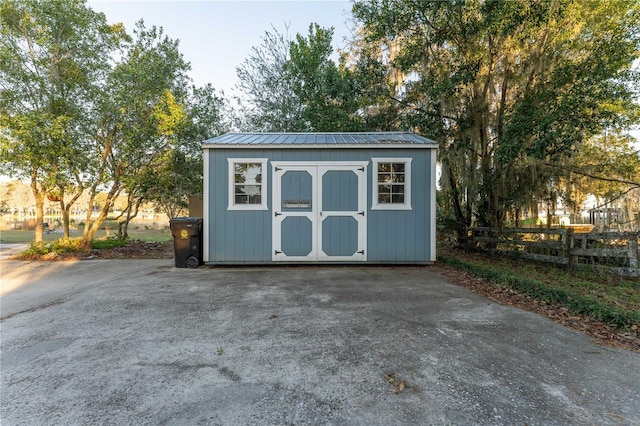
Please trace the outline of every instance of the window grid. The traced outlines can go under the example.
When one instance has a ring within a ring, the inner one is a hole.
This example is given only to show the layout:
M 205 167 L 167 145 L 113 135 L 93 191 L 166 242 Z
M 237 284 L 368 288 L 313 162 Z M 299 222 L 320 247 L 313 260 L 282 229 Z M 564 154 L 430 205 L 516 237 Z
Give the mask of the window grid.
M 238 162 L 234 164 L 234 202 L 236 205 L 243 204 L 262 204 L 262 163 L 244 163 Z
M 267 159 L 245 158 L 228 158 L 229 193 L 228 210 L 267 210 L 267 182 L 264 174 L 266 170 L 267 163 Z
M 382 162 L 384 163 L 378 163 L 378 203 L 383 204 L 404 204 L 405 198 L 405 163 Z
M 392 158 L 372 158 L 373 166 L 373 170 L 375 174 L 372 192 L 372 210 L 411 210 L 411 158 L 390 157 Z

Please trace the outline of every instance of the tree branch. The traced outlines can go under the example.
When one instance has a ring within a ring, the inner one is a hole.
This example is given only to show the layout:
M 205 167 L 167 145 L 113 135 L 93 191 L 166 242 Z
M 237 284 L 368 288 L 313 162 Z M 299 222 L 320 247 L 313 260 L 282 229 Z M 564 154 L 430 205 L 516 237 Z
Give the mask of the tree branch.
M 640 188 L 640 187 L 631 187 L 617 196 L 611 199 L 606 202 L 595 207 L 589 210 L 592 211 L 597 210 L 605 206 L 609 205 L 614 201 L 621 198 L 628 193 L 632 191 Z
M 614 178 L 610 178 L 599 176 L 569 168 L 565 166 L 558 165 L 550 163 L 541 163 L 547 166 L 566 170 L 570 172 L 598 180 L 606 181 L 611 182 L 620 183 L 633 186 L 634 187 L 640 187 L 640 182 L 636 182 L 622 179 Z

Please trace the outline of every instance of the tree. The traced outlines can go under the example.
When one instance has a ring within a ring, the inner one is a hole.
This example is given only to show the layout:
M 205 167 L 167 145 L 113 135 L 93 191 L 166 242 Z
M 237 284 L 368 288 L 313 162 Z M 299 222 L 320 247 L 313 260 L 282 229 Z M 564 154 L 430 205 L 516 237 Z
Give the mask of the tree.
M 405 125 L 439 141 L 443 184 L 454 210 L 461 240 L 466 234 L 466 227 L 474 223 L 486 226 L 501 226 L 508 212 L 531 203 L 537 196 L 553 197 L 552 192 L 543 191 L 558 176 L 540 164 L 571 156 L 587 139 L 609 127 L 629 125 L 634 114 L 638 75 L 631 68 L 639 47 L 639 5 L 631 1 L 589 2 L 566 0 L 540 2 L 510 1 L 455 2 L 400 0 L 355 2 L 353 14 L 362 24 L 367 43 L 380 45 L 393 54 L 391 66 L 412 77 L 406 83 L 406 95 L 400 100 Z
M 79 142 L 83 140 L 82 124 L 87 107 L 92 101 L 92 85 L 99 80 L 108 67 L 109 53 L 122 37 L 122 27 L 107 25 L 104 15 L 95 13 L 81 1 L 73 0 L 46 1 L 42 0 L 5 0 L 0 11 L 0 98 L 0 147 L 3 163 L 11 175 L 29 180 L 35 200 L 37 212 L 35 242 L 41 245 L 43 230 L 43 207 L 45 197 L 57 188 L 58 192 L 68 187 L 74 178 L 74 173 L 81 169 L 86 156 Z
M 172 218 L 188 207 L 188 199 L 190 195 L 202 193 L 203 187 L 203 163 L 201 142 L 205 140 L 226 132 L 229 127 L 222 117 L 226 107 L 226 101 L 217 95 L 211 84 L 200 88 L 192 86 L 186 99 L 184 118 L 173 138 L 172 148 L 164 153 L 153 166 L 147 169 L 143 180 L 148 181 L 144 194 L 146 200 L 154 202 L 156 206 Z
M 289 46 L 290 58 L 285 65 L 285 69 L 289 70 L 292 76 L 292 89 L 303 104 L 302 115 L 309 131 L 347 131 L 360 126 L 356 124 L 359 120 L 352 114 L 358 109 L 349 72 L 344 66 L 340 70 L 334 61 L 329 58 L 333 51 L 332 45 L 333 28 L 327 29 L 321 27 L 317 24 L 310 24 L 307 38 L 298 33 Z
M 357 57 L 350 57 L 346 54 L 341 54 L 338 63 L 331 59 L 333 52 L 332 44 L 333 28 L 326 29 L 311 23 L 307 36 L 297 34 L 293 40 L 275 30 L 265 33 L 261 45 L 253 48 L 251 54 L 237 70 L 240 82 L 239 86 L 245 97 L 238 100 L 241 106 L 238 127 L 244 130 L 261 131 L 336 131 L 393 130 L 396 122 L 395 109 L 388 107 L 390 88 L 385 69 L 380 62 L 369 54 L 368 50 L 362 50 Z
M 295 40 L 289 43 L 290 57 L 284 67 L 289 70 L 292 80 L 292 89 L 303 103 L 302 116 L 306 123 L 308 131 L 322 132 L 333 131 L 364 131 L 389 130 L 389 122 L 379 118 L 389 119 L 388 110 L 382 108 L 384 101 L 390 94 L 390 88 L 386 73 L 380 62 L 371 56 L 369 50 L 362 50 L 357 60 L 347 63 L 347 55 L 341 54 L 337 63 L 330 58 L 334 50 L 331 45 L 333 36 L 333 28 L 326 29 L 311 23 L 307 37 L 297 34 Z
M 86 244 L 90 243 L 106 218 L 118 195 L 125 191 L 129 202 L 123 213 L 124 221 L 122 234 L 126 237 L 128 222 L 135 217 L 144 197 L 148 181 L 143 178 L 171 146 L 172 141 L 185 116 L 183 99 L 186 94 L 187 81 L 186 72 L 189 68 L 178 49 L 178 41 L 167 38 L 161 28 L 152 27 L 147 29 L 140 20 L 134 30 L 134 40 L 126 49 L 124 57 L 110 72 L 99 98 L 94 114 L 92 136 L 94 161 L 91 174 L 94 178 L 90 190 L 90 202 L 83 237 Z M 96 194 L 103 186 L 107 186 L 107 196 L 97 218 L 91 223 L 92 204 Z
M 618 201 L 628 201 L 623 203 L 627 220 L 632 220 L 635 212 L 640 213 L 640 204 L 631 202 L 640 194 L 640 152 L 633 147 L 633 139 L 618 130 L 614 130 L 594 137 L 586 141 L 580 150 L 562 164 L 549 164 L 550 167 L 561 169 L 564 174 L 559 186 L 566 204 L 578 210 L 589 195 L 595 196 L 598 207 L 604 207 Z
M 271 31 L 266 31 L 262 37 L 261 44 L 252 48 L 249 56 L 236 70 L 239 81 L 238 89 L 244 95 L 236 99 L 240 107 L 236 126 L 243 130 L 272 132 L 293 131 L 305 131 L 306 127 L 302 115 L 302 103 L 298 97 L 291 89 L 292 76 L 285 66 L 289 58 L 289 46 L 290 40 L 287 33 L 283 34 L 273 27 Z

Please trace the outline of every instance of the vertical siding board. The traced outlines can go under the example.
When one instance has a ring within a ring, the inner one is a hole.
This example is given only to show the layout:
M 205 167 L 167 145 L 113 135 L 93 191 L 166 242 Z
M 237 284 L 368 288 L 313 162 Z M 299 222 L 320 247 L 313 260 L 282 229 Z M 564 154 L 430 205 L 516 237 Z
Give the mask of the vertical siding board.
M 208 149 L 210 182 L 209 207 L 209 260 L 213 262 L 270 262 L 272 249 L 273 181 L 271 161 L 369 161 L 367 172 L 366 218 L 367 222 L 367 260 L 376 262 L 428 261 L 431 255 L 431 245 L 430 224 L 432 220 L 430 207 L 431 189 L 431 156 L 436 154 L 434 150 L 412 149 L 285 149 L 281 148 L 271 149 Z M 376 184 L 374 171 L 370 163 L 372 157 L 412 157 L 412 211 L 397 211 L 371 210 L 372 198 L 372 186 Z M 229 187 L 227 157 L 240 158 L 267 158 L 269 162 L 264 173 L 267 184 L 267 211 L 228 211 L 227 204 Z M 331 227 L 331 249 L 347 243 L 353 224 Z M 331 206 L 350 205 L 350 201 L 357 196 L 350 191 L 328 201 Z M 331 174 L 327 178 L 329 187 L 347 184 L 343 176 Z M 350 177 L 348 185 L 352 187 Z

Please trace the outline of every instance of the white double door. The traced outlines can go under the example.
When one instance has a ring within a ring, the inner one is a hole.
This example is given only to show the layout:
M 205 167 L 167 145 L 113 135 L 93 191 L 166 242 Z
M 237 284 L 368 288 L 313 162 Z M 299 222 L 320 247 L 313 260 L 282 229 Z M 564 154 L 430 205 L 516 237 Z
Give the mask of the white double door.
M 289 162 L 272 162 L 273 190 L 273 226 L 272 233 L 273 249 L 272 260 L 280 261 L 365 261 L 367 257 L 366 248 L 366 175 L 367 162 L 323 162 L 311 163 Z

